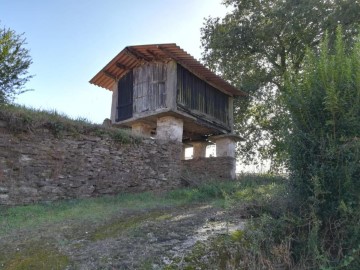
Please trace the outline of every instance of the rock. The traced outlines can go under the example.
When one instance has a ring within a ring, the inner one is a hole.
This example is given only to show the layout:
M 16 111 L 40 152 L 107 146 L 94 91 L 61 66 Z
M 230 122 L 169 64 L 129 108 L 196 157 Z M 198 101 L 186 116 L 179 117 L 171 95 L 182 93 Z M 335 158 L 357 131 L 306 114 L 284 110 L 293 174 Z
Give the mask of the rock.
M 92 185 L 90 186 L 82 186 L 78 188 L 78 192 L 83 195 L 89 195 L 93 193 L 95 189 L 96 188 Z
M 32 158 L 31 158 L 27 155 L 21 155 L 19 159 L 20 164 L 21 163 L 25 163 L 28 162 L 32 160 Z
M 38 190 L 34 188 L 23 186 L 22 185 L 19 189 L 19 192 L 22 193 L 26 194 L 28 196 L 34 196 L 38 195 Z
M 0 194 L 4 194 L 8 193 L 9 190 L 7 189 L 9 188 L 1 187 L 0 188 Z
M 0 194 L 0 201 L 3 201 L 1 200 L 5 201 L 9 199 L 9 195 L 7 194 Z
M 103 120 L 102 126 L 107 127 L 111 127 L 112 125 L 112 121 L 110 119 L 106 118 Z

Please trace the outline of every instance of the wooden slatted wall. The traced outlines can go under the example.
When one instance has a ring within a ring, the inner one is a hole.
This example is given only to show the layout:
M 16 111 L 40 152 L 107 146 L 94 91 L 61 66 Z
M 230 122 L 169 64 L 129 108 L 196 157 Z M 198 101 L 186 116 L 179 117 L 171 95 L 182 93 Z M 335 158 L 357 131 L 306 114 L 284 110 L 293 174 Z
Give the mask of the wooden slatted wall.
M 177 100 L 178 104 L 192 110 L 202 113 L 206 114 L 220 121 L 226 125 L 230 124 L 228 116 L 229 110 L 228 96 L 199 78 L 183 67 L 178 64 L 177 67 Z
M 148 111 L 154 111 L 157 109 L 166 107 L 166 88 L 165 90 L 166 74 L 167 68 L 165 63 L 159 62 L 160 63 L 154 62 L 149 65 L 145 65 L 140 67 L 133 70 L 134 76 L 134 96 L 133 113 L 140 113 Z

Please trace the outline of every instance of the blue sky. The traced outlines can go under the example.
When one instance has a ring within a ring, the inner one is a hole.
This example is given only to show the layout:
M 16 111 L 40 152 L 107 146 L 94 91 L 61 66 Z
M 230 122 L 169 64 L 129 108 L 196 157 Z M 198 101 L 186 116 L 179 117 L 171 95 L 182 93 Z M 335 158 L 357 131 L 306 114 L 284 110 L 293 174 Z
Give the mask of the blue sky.
M 33 62 L 29 72 L 35 76 L 26 86 L 34 90 L 20 95 L 15 102 L 36 108 L 50 110 L 55 109 L 74 118 L 80 117 L 88 119 L 93 122 L 100 123 L 110 115 L 111 99 L 111 92 L 92 85 L 88 81 L 101 69 L 119 52 L 126 46 L 131 45 L 162 43 L 176 43 L 196 58 L 200 60 L 201 54 L 200 29 L 204 22 L 204 18 L 210 16 L 224 16 L 227 10 L 220 0 L 139 0 L 135 1 L 125 0 L 59 0 L 55 1 L 43 0 L 0 0 L 0 15 L 1 25 L 12 29 L 19 33 L 24 33 Z

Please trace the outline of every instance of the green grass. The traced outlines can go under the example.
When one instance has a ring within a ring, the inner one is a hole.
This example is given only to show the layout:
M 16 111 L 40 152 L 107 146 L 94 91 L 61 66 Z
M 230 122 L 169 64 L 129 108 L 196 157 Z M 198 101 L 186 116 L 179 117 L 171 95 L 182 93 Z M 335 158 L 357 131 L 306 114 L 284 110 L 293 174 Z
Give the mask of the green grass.
M 68 257 L 62 254 L 57 250 L 52 247 L 46 246 L 45 248 L 43 243 L 32 243 L 31 246 L 26 247 L 26 249 L 21 252 L 9 254 L 7 260 L 7 265 L 6 270 L 45 270 L 50 269 L 59 270 L 66 269 L 70 262 Z
M 167 265 L 164 269 L 170 270 L 183 269 L 273 269 L 280 266 L 285 268 L 292 263 L 286 260 L 291 257 L 288 248 L 288 242 L 283 242 L 275 240 L 277 236 L 286 232 L 286 227 L 287 221 L 281 218 L 274 218 L 280 213 L 284 213 L 289 198 L 288 191 L 287 179 L 283 177 L 270 175 L 242 175 L 239 182 L 221 183 L 217 185 L 205 185 L 196 190 L 189 190 L 190 198 L 203 198 L 208 195 L 218 200 L 212 200 L 212 203 L 221 203 L 223 207 L 228 208 L 230 214 L 234 215 L 239 214 L 249 218 L 244 230 L 236 230 L 228 235 L 218 235 L 210 238 L 206 243 L 199 241 L 181 257 L 174 257 L 171 264 Z
M 141 215 L 131 216 L 121 220 L 117 219 L 114 220 L 96 228 L 95 232 L 90 235 L 90 240 L 95 241 L 102 240 L 119 236 L 127 231 L 135 229 L 139 227 L 142 223 L 146 221 L 157 220 L 159 221 L 171 218 L 171 215 L 167 215 L 160 211 L 152 211 L 150 212 L 144 213 Z
M 121 194 L 114 196 L 107 196 L 96 198 L 79 199 L 44 203 L 39 203 L 31 205 L 10 207 L 6 206 L 0 206 L 0 236 L 6 234 L 11 231 L 24 228 L 34 228 L 46 224 L 60 222 L 68 220 L 102 220 L 123 210 L 131 210 L 152 209 L 164 207 L 170 207 L 196 203 L 210 203 L 224 207 L 251 201 L 266 201 L 279 191 L 284 183 L 284 178 L 268 176 L 260 176 L 254 177 L 249 175 L 241 177 L 240 181 L 214 182 L 202 185 L 196 188 L 184 188 L 178 189 L 161 194 L 156 194 L 149 192 L 134 194 Z
M 59 113 L 55 110 L 49 111 L 30 108 L 18 105 L 0 104 L 0 121 L 6 122 L 6 128 L 10 131 L 14 133 L 29 132 L 33 132 L 37 129 L 47 128 L 55 137 L 60 138 L 65 135 L 79 136 L 80 135 L 90 135 L 100 137 L 108 136 L 118 143 L 124 144 L 137 143 L 142 139 L 140 137 L 134 136 L 127 130 L 117 128 L 105 127 L 101 125 L 95 124 L 84 118 L 73 119 L 63 114 Z

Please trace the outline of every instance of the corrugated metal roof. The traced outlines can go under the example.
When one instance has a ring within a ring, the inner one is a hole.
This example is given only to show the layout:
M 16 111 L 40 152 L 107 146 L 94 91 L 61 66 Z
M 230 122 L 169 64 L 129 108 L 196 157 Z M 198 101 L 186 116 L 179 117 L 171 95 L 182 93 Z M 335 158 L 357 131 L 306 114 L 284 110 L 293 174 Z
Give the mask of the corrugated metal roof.
M 162 44 L 144 45 L 130 46 L 126 47 L 116 56 L 99 72 L 89 81 L 91 83 L 109 90 L 112 90 L 115 80 L 119 79 L 123 76 L 130 70 L 147 62 L 156 61 L 163 61 L 174 60 L 189 70 L 200 78 L 206 81 L 220 90 L 228 94 L 239 96 L 245 96 L 247 94 L 236 88 L 220 77 L 211 71 L 189 54 L 174 43 Z

